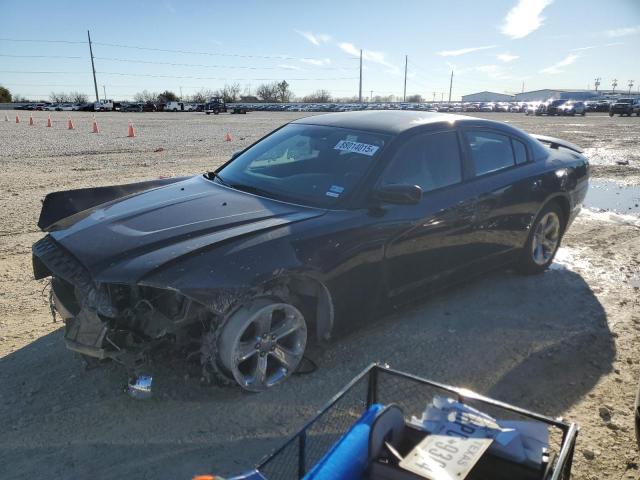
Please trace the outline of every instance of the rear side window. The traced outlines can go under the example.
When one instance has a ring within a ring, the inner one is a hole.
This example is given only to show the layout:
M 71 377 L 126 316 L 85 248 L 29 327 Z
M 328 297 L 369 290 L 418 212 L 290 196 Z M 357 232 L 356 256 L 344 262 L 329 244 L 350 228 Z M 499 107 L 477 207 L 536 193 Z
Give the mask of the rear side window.
M 492 132 L 482 131 L 469 131 L 466 135 L 475 169 L 476 176 L 482 175 L 493 172 L 519 164 L 525 163 L 527 160 L 526 148 L 523 143 L 506 135 Z
M 527 156 L 526 149 L 525 145 L 521 142 L 512 138 L 511 138 L 514 153 L 515 159 L 516 164 L 524 164 L 527 160 Z
M 412 137 L 403 144 L 398 150 L 382 178 L 382 184 L 403 184 L 418 185 L 426 192 L 461 182 L 462 178 L 460 150 L 456 131 L 430 134 L 419 134 Z

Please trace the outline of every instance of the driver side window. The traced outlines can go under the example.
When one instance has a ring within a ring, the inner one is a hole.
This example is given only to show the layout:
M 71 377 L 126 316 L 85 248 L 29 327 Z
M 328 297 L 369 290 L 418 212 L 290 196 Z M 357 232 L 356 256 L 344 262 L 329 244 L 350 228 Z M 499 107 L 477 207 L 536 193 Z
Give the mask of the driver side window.
M 415 135 L 409 139 L 400 147 L 383 175 L 382 185 L 399 184 L 419 185 L 425 193 L 426 192 L 462 182 L 462 172 L 461 159 L 457 133 L 453 131 L 439 133 Z

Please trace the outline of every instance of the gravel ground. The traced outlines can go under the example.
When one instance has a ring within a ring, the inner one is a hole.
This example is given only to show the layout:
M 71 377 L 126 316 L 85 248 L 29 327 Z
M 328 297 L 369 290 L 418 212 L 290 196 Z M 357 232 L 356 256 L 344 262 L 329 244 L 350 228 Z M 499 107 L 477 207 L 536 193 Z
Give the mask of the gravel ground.
M 112 366 L 87 371 L 63 345 L 60 324 L 52 324 L 42 291 L 46 284 L 32 280 L 30 245 L 42 235 L 35 226 L 42 196 L 53 190 L 122 183 L 209 170 L 224 161 L 231 153 L 301 113 L 252 113 L 242 115 L 96 113 L 101 134 L 90 134 L 92 114 L 73 113 L 76 131 L 66 130 L 66 114 L 52 113 L 54 127 L 46 129 L 46 113 L 34 113 L 35 126 L 13 123 L 15 112 L 8 112 L 10 122 L 0 122 L 0 279 L 0 473 L 3 479 L 42 477 L 73 479 L 132 478 L 177 479 L 212 470 L 225 474 L 244 470 L 281 442 L 357 372 L 373 361 L 385 361 L 394 367 L 446 383 L 456 384 L 551 416 L 560 416 L 581 426 L 573 472 L 576 479 L 637 479 L 639 459 L 634 441 L 632 407 L 640 369 L 637 341 L 640 334 L 640 217 L 584 211 L 568 232 L 553 268 L 541 277 L 522 277 L 505 270 L 431 297 L 428 301 L 406 308 L 310 353 L 320 367 L 316 374 L 296 377 L 280 387 L 256 396 L 235 390 L 200 386 L 180 364 L 159 365 L 158 395 L 149 402 L 134 402 L 121 393 L 124 372 Z M 594 165 L 593 175 L 607 181 L 640 186 L 640 119 L 593 115 L 571 118 L 526 117 L 520 114 L 486 114 L 533 132 L 561 137 L 585 147 Z M 128 119 L 134 120 L 137 138 L 126 138 Z M 227 131 L 234 140 L 224 142 Z M 628 159 L 630 165 L 615 164 Z

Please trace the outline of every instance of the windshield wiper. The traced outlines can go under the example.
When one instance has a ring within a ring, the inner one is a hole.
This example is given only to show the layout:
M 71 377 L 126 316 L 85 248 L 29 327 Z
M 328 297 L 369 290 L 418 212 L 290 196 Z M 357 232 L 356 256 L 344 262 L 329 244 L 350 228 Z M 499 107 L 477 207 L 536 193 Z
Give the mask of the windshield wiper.
M 207 178 L 212 179 L 217 179 L 219 183 L 225 186 L 229 187 L 232 185 L 230 185 L 216 172 L 210 171 L 212 172 L 207 172 Z

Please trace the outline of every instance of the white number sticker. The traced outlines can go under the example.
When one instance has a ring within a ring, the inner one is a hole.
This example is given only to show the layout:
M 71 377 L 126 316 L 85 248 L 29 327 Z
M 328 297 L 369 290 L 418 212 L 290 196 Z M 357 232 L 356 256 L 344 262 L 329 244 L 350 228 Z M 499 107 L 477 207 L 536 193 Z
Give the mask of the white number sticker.
M 345 140 L 341 140 L 335 145 L 334 149 L 341 151 L 351 152 L 356 153 L 362 154 L 368 156 L 372 156 L 376 153 L 379 148 L 378 146 L 374 145 L 356 142 Z

